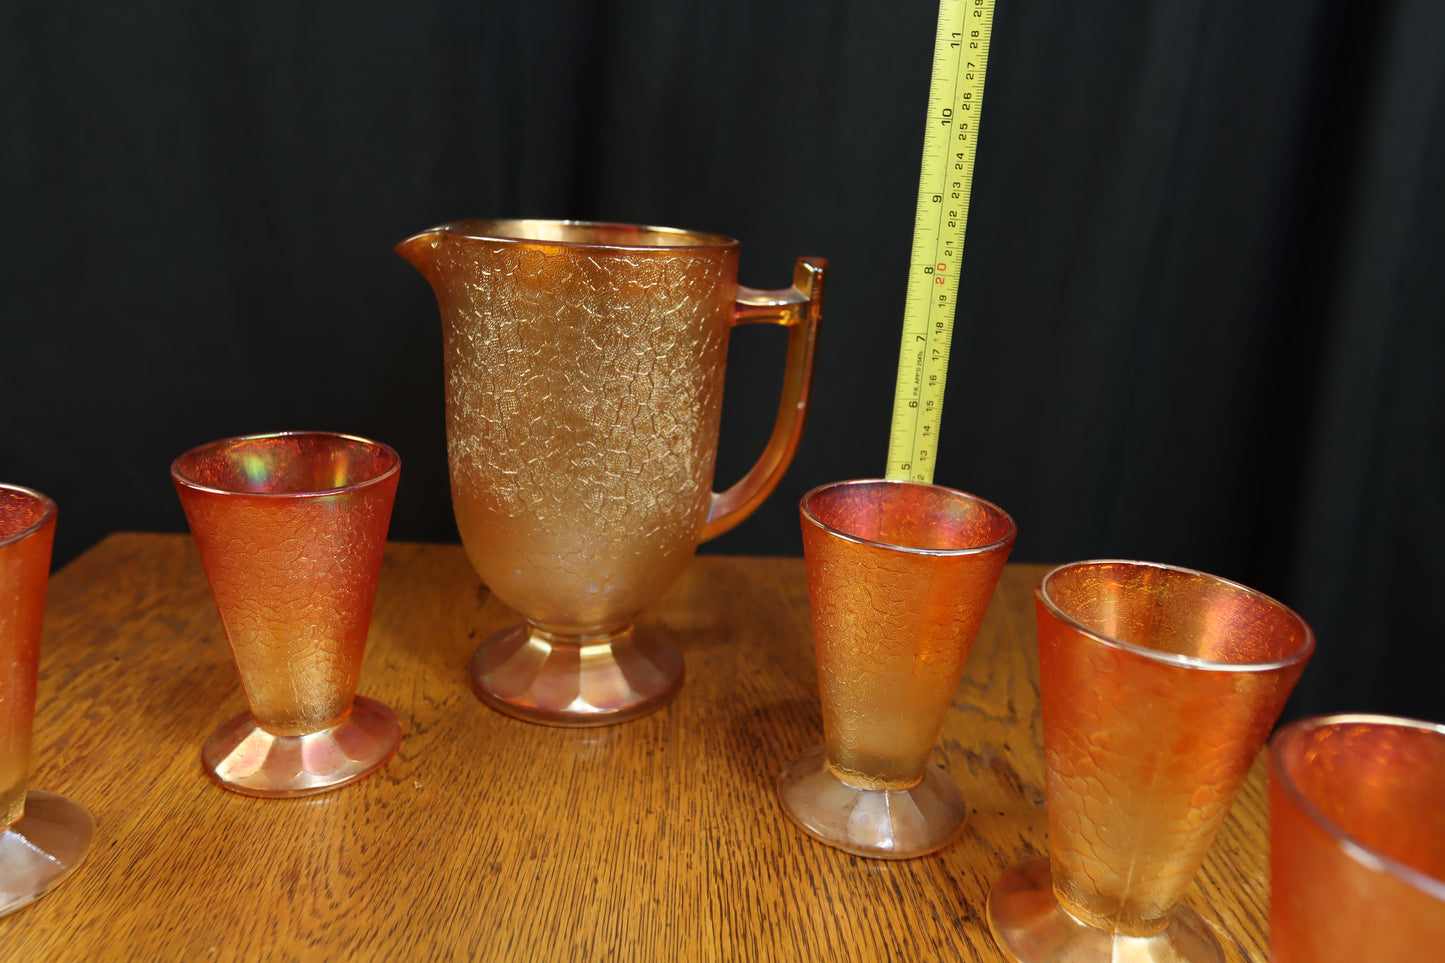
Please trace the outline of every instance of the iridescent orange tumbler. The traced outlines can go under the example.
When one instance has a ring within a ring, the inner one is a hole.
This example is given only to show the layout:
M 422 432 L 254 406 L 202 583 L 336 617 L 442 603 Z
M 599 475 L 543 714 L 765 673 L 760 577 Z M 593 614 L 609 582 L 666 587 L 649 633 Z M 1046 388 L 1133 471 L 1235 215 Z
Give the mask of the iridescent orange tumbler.
M 819 841 L 857 855 L 894 859 L 921 856 L 947 845 L 961 829 L 968 810 L 958 787 L 930 761 L 974 641 L 1016 535 L 1016 525 L 1003 510 L 979 498 L 942 487 L 899 481 L 853 481 L 821 486 L 803 496 L 800 509 L 825 741 L 796 760 L 779 778 L 778 791 L 785 812 L 800 829 Z
M 53 500 L 27 488 L 0 484 L 0 820 L 0 916 L 4 916 L 36 900 L 68 876 L 86 858 L 93 836 L 93 821 L 85 808 L 55 793 L 27 789 L 44 607 L 57 511 Z
M 1258 592 L 1222 578 L 1179 567 L 1132 561 L 1091 561 L 1062 566 L 1044 575 L 1036 594 L 1050 856 L 1013 866 L 994 885 L 988 901 L 988 923 L 1007 960 L 1023 963 L 1092 963 L 1096 961 L 1222 961 L 1222 948 L 1205 923 L 1181 901 L 1315 646 L 1312 631 L 1294 611 Z
M 1374 715 L 1340 715 L 1301 720 L 1281 729 L 1271 741 L 1271 960 L 1276 963 L 1412 963 L 1445 955 L 1445 725 Z
M 225 789 L 252 796 L 295 796 L 322 792 L 355 781 L 383 766 L 397 750 L 403 734 L 390 708 L 356 693 L 400 467 L 396 451 L 373 441 L 332 433 L 296 432 L 227 439 L 196 448 L 174 461 L 172 472 L 251 710 L 230 721 L 208 740 L 202 752 L 204 769 Z

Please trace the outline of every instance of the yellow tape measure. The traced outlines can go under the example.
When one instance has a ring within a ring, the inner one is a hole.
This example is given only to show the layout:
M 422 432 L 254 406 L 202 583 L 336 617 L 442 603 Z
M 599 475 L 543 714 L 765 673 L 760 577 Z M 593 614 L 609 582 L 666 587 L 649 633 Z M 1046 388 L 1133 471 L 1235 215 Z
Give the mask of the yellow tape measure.
M 932 483 L 959 279 L 973 174 L 995 0 L 941 0 L 940 5 L 903 329 L 887 465 L 887 478 Z

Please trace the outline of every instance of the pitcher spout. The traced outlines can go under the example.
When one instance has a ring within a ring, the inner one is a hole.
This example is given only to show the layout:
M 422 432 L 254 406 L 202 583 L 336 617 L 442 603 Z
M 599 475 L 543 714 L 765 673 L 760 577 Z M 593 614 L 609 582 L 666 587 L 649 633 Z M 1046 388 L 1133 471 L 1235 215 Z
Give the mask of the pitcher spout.
M 445 226 L 428 229 L 411 236 L 396 244 L 394 251 L 407 261 L 435 286 L 437 281 L 437 254 L 447 233 Z

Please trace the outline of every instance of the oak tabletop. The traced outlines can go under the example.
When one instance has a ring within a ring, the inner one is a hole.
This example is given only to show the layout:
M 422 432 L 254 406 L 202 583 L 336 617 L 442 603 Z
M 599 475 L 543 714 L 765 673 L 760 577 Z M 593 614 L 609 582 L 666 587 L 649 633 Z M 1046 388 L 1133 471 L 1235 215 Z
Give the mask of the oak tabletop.
M 560 729 L 519 722 L 485 708 L 472 693 L 465 668 L 478 641 L 517 618 L 482 586 L 459 546 L 391 543 L 381 578 L 359 691 L 393 707 L 407 734 L 398 754 L 380 773 L 331 793 L 292 800 L 258 800 L 221 791 L 200 770 L 200 745 L 245 703 L 199 561 L 188 536 L 124 533 L 110 536 L 52 577 L 48 596 L 30 786 L 62 793 L 87 806 L 97 822 L 94 849 L 75 875 L 38 902 L 0 921 L 0 960 L 138 959 L 181 960 L 999 960 L 983 914 L 987 890 L 1006 865 L 1047 851 L 1032 590 L 1044 566 L 1008 565 L 959 687 L 935 757 L 968 798 L 971 814 L 959 841 L 931 856 L 899 863 L 856 858 L 814 842 L 789 824 L 774 795 L 775 776 L 802 750 L 822 740 L 802 559 L 699 557 L 643 621 L 665 628 L 684 650 L 688 680 L 676 701 L 649 717 L 606 729 Z M 1257 763 L 1188 897 L 1235 961 L 1266 960 L 1268 879 L 1264 769 Z

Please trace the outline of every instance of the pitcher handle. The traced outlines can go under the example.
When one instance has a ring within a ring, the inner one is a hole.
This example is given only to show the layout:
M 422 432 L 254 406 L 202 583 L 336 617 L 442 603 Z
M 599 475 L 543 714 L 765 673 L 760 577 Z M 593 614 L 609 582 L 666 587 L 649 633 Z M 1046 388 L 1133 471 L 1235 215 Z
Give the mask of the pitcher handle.
M 806 256 L 796 262 L 792 288 L 781 290 L 758 290 L 739 285 L 732 324 L 773 323 L 788 327 L 788 347 L 780 405 L 772 434 L 759 460 L 742 479 L 722 493 L 713 492 L 708 517 L 700 539 L 704 541 L 729 531 L 751 515 L 776 487 L 792 460 L 802 435 L 811 395 L 818 325 L 821 314 L 827 259 Z

